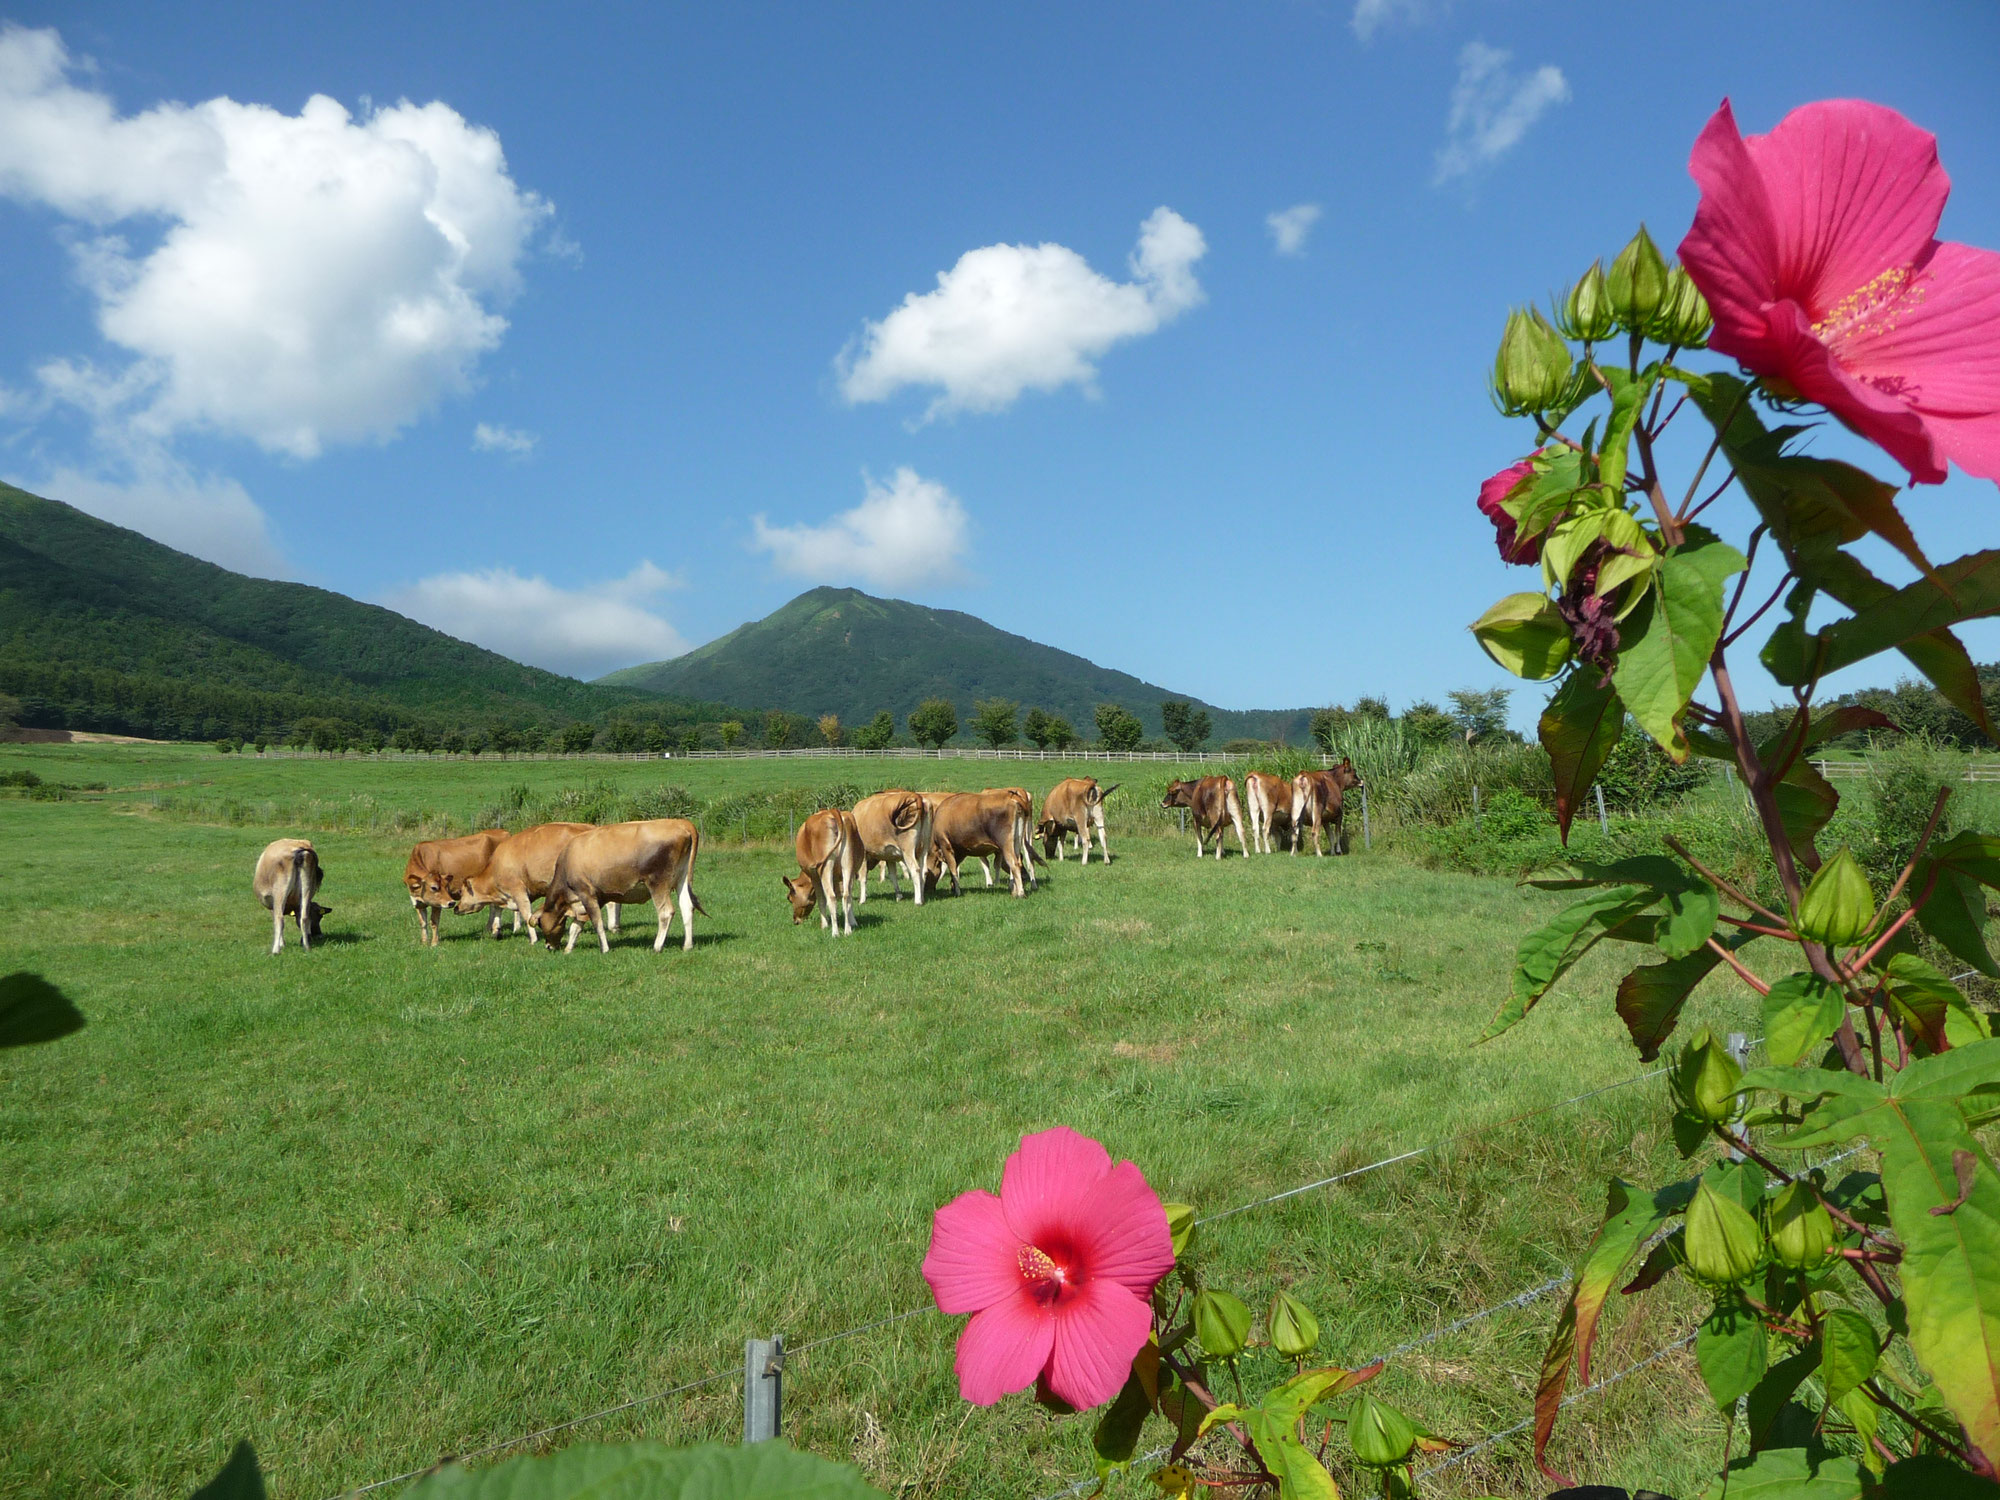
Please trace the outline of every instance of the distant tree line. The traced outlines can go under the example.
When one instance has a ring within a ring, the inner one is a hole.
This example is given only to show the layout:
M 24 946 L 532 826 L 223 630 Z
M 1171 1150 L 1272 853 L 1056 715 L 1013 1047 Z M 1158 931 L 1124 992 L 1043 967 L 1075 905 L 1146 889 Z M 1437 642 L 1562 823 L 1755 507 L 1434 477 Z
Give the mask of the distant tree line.
M 1398 722 L 1420 743 L 1441 745 L 1456 740 L 1470 745 L 1517 742 L 1523 738 L 1506 724 L 1510 688 L 1473 689 L 1467 688 L 1448 693 L 1449 710 L 1429 700 L 1416 700 L 1399 716 L 1393 714 L 1386 699 L 1378 696 L 1362 696 L 1350 707 L 1334 705 L 1314 711 L 1308 728 L 1313 741 L 1323 750 L 1330 749 L 1342 733 L 1358 721 Z

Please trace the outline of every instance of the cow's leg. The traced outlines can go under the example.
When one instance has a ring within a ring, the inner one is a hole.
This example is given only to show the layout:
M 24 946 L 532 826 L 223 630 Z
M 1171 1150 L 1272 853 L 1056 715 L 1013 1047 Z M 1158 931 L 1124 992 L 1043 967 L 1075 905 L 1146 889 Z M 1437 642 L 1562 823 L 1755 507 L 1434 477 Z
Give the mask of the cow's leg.
M 605 922 L 605 915 L 603 906 L 595 896 L 586 892 L 582 898 L 584 907 L 585 919 L 594 929 L 599 939 L 601 953 L 608 954 L 609 945 Z
M 1010 877 L 1010 894 L 1016 898 L 1024 898 L 1026 892 L 1020 859 L 1017 851 L 1009 847 L 1006 854 L 1006 862 Z
M 985 879 L 985 887 L 990 889 L 994 883 L 994 868 L 998 855 L 988 855 L 983 857 L 980 863 Z
M 275 955 L 281 953 L 283 947 L 284 893 L 281 889 L 274 894 L 271 905 L 274 917 L 273 939 L 270 954 Z
M 1102 862 L 1108 864 L 1110 860 L 1104 817 L 1101 803 L 1090 810 L 1091 822 L 1096 831 Z
M 924 905 L 925 894 L 923 872 L 924 864 L 917 856 L 917 833 L 912 833 L 906 837 L 906 843 L 898 846 L 905 871 L 910 874 L 913 881 L 915 905 Z M 921 823 L 918 832 L 922 831 Z
M 1239 843 L 1239 848 L 1245 857 L 1249 857 L 1251 852 L 1245 836 L 1240 806 L 1232 792 L 1226 804 L 1226 812 L 1235 830 Z M 1218 851 L 1222 842 L 1218 837 Z
M 617 933 L 620 929 L 620 904 L 616 902 L 605 903 L 605 908 L 608 918 L 610 932 Z
M 649 891 L 656 909 L 656 934 L 652 947 L 654 954 L 662 952 L 670 934 L 676 892 L 671 880 L 661 881 L 656 888 L 649 883 Z
M 677 898 L 677 902 L 683 933 L 683 951 L 690 951 L 693 945 L 693 932 L 692 928 L 693 902 L 691 891 L 693 860 L 691 855 L 681 873 Z
M 837 938 L 840 934 L 840 915 L 836 894 L 834 865 L 838 855 L 822 863 L 816 874 L 817 880 L 818 901 L 822 909 L 821 913 L 822 925 L 829 928 L 830 936 Z
M 1331 839 L 1334 854 L 1340 855 L 1345 853 L 1344 842 L 1344 808 L 1341 812 L 1336 814 L 1333 820 L 1332 834 Z

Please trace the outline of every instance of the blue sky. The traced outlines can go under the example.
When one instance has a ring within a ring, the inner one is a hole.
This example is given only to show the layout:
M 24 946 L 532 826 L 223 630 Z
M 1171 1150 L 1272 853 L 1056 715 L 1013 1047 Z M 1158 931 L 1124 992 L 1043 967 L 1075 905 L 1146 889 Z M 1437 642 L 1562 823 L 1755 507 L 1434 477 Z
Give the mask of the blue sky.
M 822 581 L 946 605 L 1233 708 L 1420 696 L 1504 681 L 1462 629 L 1512 578 L 1471 505 L 1478 481 L 1519 454 L 1526 435 L 1491 411 L 1483 383 L 1508 303 L 1546 295 L 1647 222 L 1670 249 L 1693 212 L 1687 148 L 1725 93 L 1751 132 L 1810 99 L 1853 94 L 1892 104 L 1938 135 L 1954 188 L 1943 237 L 2000 247 L 2000 7 L 1985 2 L 1637 7 L 1474 0 L 1343 0 L 1342 4 L 479 7 L 0 4 L 0 476 L 226 562 L 375 599 L 530 661 L 590 674 L 706 640 Z M 1934 558 L 1992 543 L 2000 513 L 1995 486 L 1958 477 L 1907 502 Z M 1976 657 L 2000 656 L 2000 631 L 1969 632 Z M 1819 451 L 1868 457 L 1836 431 Z

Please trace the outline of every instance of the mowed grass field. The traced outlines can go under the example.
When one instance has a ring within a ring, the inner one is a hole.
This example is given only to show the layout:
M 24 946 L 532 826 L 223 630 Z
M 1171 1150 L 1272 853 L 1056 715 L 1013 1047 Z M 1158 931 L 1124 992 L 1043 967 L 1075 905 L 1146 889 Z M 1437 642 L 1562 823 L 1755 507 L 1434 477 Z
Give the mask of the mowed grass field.
M 1499 880 L 1424 872 L 1392 854 L 1194 861 L 1191 841 L 1128 802 L 1112 825 L 1113 865 L 1054 863 L 1030 900 L 980 888 L 918 908 L 876 887 L 852 941 L 792 926 L 779 887 L 790 847 L 709 840 L 699 858 L 696 948 L 651 954 L 652 910 L 634 907 L 611 953 L 548 954 L 450 917 L 441 949 L 421 950 L 400 875 L 411 837 L 257 824 L 258 805 L 313 796 L 469 822 L 507 786 L 677 782 L 701 797 L 835 779 L 970 788 L 1028 775 L 1038 797 L 1067 767 L 966 762 L 421 763 L 223 758 L 205 749 L 76 746 L 0 748 L 0 768 L 109 788 L 68 801 L 0 800 L 0 970 L 39 971 L 75 999 L 89 1025 L 57 1043 L 0 1053 L 0 1494 L 186 1496 L 247 1435 L 284 1500 L 312 1500 L 719 1371 L 732 1377 L 551 1439 L 736 1440 L 743 1339 L 782 1331 L 794 1346 L 929 1303 L 919 1269 L 934 1208 L 967 1187 L 991 1186 L 1021 1133 L 1066 1123 L 1138 1162 L 1162 1195 L 1214 1211 L 1458 1134 L 1443 1151 L 1229 1218 L 1202 1231 L 1211 1276 L 1259 1305 L 1284 1285 L 1318 1311 L 1325 1360 L 1353 1365 L 1565 1271 L 1595 1228 L 1610 1174 L 1658 1182 L 1676 1172 L 1657 1079 L 1539 1116 L 1541 1106 L 1642 1071 L 1610 1008 L 1620 954 L 1589 961 L 1523 1027 L 1478 1047 L 1520 939 L 1558 900 Z M 1054 1418 L 1022 1397 L 985 1411 L 958 1401 L 951 1362 L 958 1321 L 929 1314 L 807 1351 L 787 1371 L 786 1430 L 796 1444 L 856 1462 L 892 1496 L 1039 1497 L 1090 1471 L 1089 1418 Z M 1696 1493 L 1721 1435 L 1680 1354 L 1570 1409 L 1556 1449 L 1591 1478 Z M 1378 1387 L 1442 1433 L 1470 1440 L 1522 1420 L 1558 1301 L 1548 1296 L 1395 1360 Z M 275 957 L 248 876 L 263 843 L 290 831 L 311 835 L 327 869 L 327 943 Z M 1431 1481 L 1441 1495 L 1541 1494 L 1518 1439 Z M 1600 1369 L 1614 1370 L 1690 1328 L 1690 1309 L 1652 1300 L 1611 1329 Z M 1715 983 L 1695 1001 L 1700 1020 L 1756 1031 L 1748 996 Z

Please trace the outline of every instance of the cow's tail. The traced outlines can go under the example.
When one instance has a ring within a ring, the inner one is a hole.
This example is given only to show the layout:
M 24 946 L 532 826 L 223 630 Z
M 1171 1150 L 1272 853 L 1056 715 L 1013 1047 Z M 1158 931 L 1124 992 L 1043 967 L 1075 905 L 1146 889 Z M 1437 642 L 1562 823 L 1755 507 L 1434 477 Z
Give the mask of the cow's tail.
M 1089 798 L 1093 802 L 1101 802 L 1120 787 L 1121 783 L 1115 783 L 1101 788 L 1093 788 Z

